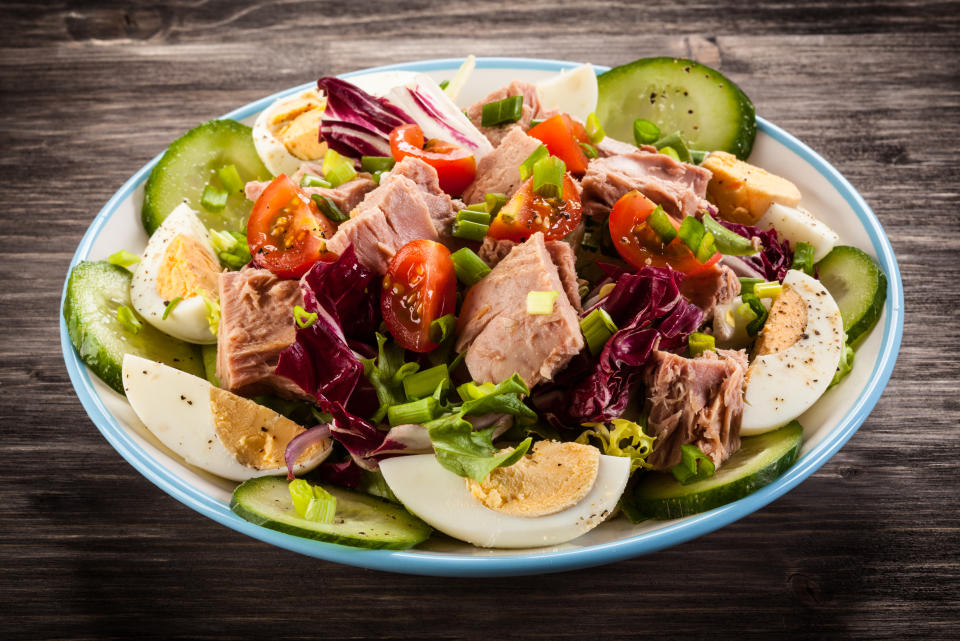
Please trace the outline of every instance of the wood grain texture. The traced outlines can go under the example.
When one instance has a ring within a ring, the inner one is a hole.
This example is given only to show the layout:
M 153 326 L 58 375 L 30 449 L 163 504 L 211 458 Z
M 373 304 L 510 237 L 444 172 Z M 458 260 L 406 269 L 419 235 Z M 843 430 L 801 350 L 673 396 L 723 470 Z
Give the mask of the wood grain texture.
M 955 2 L 733 3 L 684 1 L 643 5 L 631 2 L 441 2 L 181 2 L 4 2 L 0 7 L 0 204 L 0 426 L 0 639 L 194 639 L 263 638 L 426 639 L 497 638 L 560 639 L 660 637 L 958 638 L 960 627 L 960 524 L 956 474 L 960 443 L 960 368 L 957 361 L 960 227 L 960 155 L 960 5 Z M 470 54 L 578 59 L 611 65 L 650 55 L 690 55 L 727 73 L 755 100 L 759 113 L 788 129 L 824 155 L 858 188 L 883 222 L 900 262 L 906 289 L 906 326 L 902 349 L 889 387 L 873 413 L 845 447 L 805 483 L 764 509 L 712 535 L 651 555 L 610 566 L 548 576 L 480 580 L 396 576 L 309 559 L 253 541 L 196 514 L 143 479 L 99 435 L 73 393 L 59 352 L 58 307 L 68 261 L 89 222 L 125 179 L 189 127 L 269 93 L 328 74 L 399 61 Z

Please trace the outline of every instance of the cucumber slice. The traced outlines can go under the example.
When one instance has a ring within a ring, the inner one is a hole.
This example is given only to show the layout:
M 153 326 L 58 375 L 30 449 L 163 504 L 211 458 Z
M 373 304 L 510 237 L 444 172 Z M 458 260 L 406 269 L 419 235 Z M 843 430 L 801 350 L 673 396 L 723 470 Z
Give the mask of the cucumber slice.
M 322 486 L 337 499 L 336 514 L 333 523 L 320 523 L 302 518 L 295 511 L 286 479 L 277 477 L 261 477 L 246 481 L 235 489 L 230 506 L 233 511 L 244 519 L 265 527 L 297 536 L 363 548 L 407 549 L 427 539 L 433 531 L 429 526 L 400 506 L 369 495 L 357 493 L 334 486 Z
M 835 247 L 822 259 L 816 265 L 820 281 L 835 299 L 841 313 L 848 343 L 853 344 L 857 338 L 869 331 L 880 317 L 886 299 L 887 281 L 886 276 L 873 259 L 863 251 L 855 247 L 839 245 Z
M 124 394 L 121 378 L 122 362 L 125 354 L 131 354 L 166 364 L 202 378 L 205 370 L 197 347 L 164 334 L 148 323 L 142 321 L 142 328 L 135 335 L 116 321 L 117 310 L 122 304 L 132 308 L 130 297 L 131 274 L 128 270 L 104 261 L 84 261 L 74 267 L 68 280 L 63 312 L 70 338 L 82 361 L 113 389 Z
M 217 344 L 202 344 L 200 347 L 206 380 L 216 387 L 220 387 L 220 381 L 216 374 L 216 370 L 218 357 L 218 348 Z
M 147 181 L 141 215 L 146 232 L 151 235 L 174 208 L 185 200 L 196 211 L 204 224 L 211 229 L 243 232 L 252 206 L 241 189 L 230 194 L 223 209 L 216 211 L 206 210 L 201 203 L 204 189 L 209 183 L 220 189 L 227 189 L 217 174 L 217 169 L 234 164 L 243 183 L 255 180 L 268 180 L 273 177 L 263 164 L 255 149 L 250 127 L 232 120 L 213 120 L 194 128 L 172 143 L 152 171 Z
M 712 477 L 683 486 L 668 473 L 650 473 L 641 478 L 636 487 L 634 497 L 636 507 L 644 517 L 659 519 L 680 518 L 712 509 L 742 498 L 775 480 L 793 464 L 797 458 L 801 447 L 803 430 L 798 422 L 793 421 L 785 426 L 762 435 L 743 438 L 740 450 L 730 457 Z
M 599 94 L 596 113 L 608 135 L 620 140 L 633 142 L 633 122 L 641 117 L 656 124 L 664 136 L 677 130 L 688 148 L 709 151 L 724 150 L 744 160 L 748 158 L 756 135 L 755 109 L 751 101 L 737 85 L 715 70 L 690 60 L 677 58 L 658 57 L 642 59 L 612 69 L 598 76 Z

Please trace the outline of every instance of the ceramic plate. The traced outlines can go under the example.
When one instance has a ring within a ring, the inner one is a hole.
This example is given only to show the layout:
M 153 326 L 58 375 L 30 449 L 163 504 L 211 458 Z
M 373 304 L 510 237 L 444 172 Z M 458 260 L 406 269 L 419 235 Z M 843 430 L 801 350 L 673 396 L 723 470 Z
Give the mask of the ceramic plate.
M 772 484 L 743 499 L 702 514 L 671 521 L 651 521 L 635 525 L 621 518 L 604 524 L 576 540 L 556 547 L 521 550 L 484 550 L 437 535 L 417 549 L 406 551 L 363 550 L 299 538 L 257 526 L 234 515 L 227 506 L 234 484 L 194 468 L 163 446 L 141 423 L 123 397 L 106 386 L 82 364 L 72 346 L 61 315 L 61 342 L 67 369 L 80 400 L 96 426 L 119 454 L 158 487 L 202 514 L 246 535 L 305 555 L 356 566 L 412 574 L 471 576 L 511 575 L 553 572 L 609 563 L 662 549 L 694 538 L 724 526 L 766 505 L 807 478 L 835 453 L 862 424 L 878 400 L 894 367 L 903 329 L 903 289 L 896 260 L 882 226 L 862 197 L 836 169 L 797 138 L 758 116 L 758 134 L 750 161 L 795 182 L 803 195 L 802 204 L 838 232 L 843 243 L 863 248 L 878 260 L 890 284 L 885 307 L 878 324 L 858 349 L 852 373 L 799 419 L 805 427 L 805 441 L 800 458 L 792 468 Z M 118 249 L 141 250 L 147 241 L 140 219 L 143 185 L 159 155 L 130 178 L 96 216 L 77 249 L 72 264 L 88 259 L 103 259 Z M 459 99 L 466 106 L 512 80 L 536 81 L 579 63 L 532 59 L 478 58 L 476 71 Z M 445 59 L 387 66 L 344 74 L 345 79 L 400 70 L 428 73 L 438 81 L 449 78 L 463 60 Z M 255 116 L 277 98 L 313 86 L 310 82 L 244 106 L 224 116 L 252 124 Z

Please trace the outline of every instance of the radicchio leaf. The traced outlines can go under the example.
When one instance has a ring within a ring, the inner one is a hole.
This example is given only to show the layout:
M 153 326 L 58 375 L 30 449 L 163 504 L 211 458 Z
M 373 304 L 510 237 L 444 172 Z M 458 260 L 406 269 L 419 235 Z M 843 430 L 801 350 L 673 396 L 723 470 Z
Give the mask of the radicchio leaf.
M 793 252 L 787 239 L 780 241 L 776 229 L 764 230 L 755 226 L 749 226 L 718 219 L 720 224 L 731 231 L 748 239 L 758 238 L 762 246 L 761 251 L 754 255 L 748 256 L 738 256 L 738 260 L 752 267 L 761 274 L 765 280 L 782 282 L 791 266 L 793 261 Z M 735 265 L 730 265 L 733 270 L 741 275 L 747 275 L 738 270 Z
M 326 96 L 326 105 L 320 127 L 320 138 L 337 152 L 352 157 L 368 155 L 390 156 L 389 134 L 395 127 L 414 122 L 403 110 L 384 99 L 374 97 L 350 82 L 328 76 L 318 79 L 318 87 Z

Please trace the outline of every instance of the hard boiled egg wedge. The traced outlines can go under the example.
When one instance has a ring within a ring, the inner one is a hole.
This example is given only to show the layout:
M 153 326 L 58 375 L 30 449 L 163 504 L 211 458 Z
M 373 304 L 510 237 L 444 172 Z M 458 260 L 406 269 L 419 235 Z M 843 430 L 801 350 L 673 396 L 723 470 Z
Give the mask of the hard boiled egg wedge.
M 389 487 L 406 508 L 438 530 L 452 537 L 482 547 L 519 548 L 555 545 L 574 539 L 599 525 L 615 508 L 629 478 L 630 462 L 629 458 L 600 455 L 592 446 L 544 441 L 536 444 L 532 451 L 513 466 L 496 469 L 481 483 L 460 477 L 440 465 L 433 454 L 396 457 L 380 462 L 380 468 Z
M 586 121 L 587 116 L 596 110 L 598 95 L 598 85 L 595 71 L 591 64 L 587 63 L 568 71 L 564 71 L 557 75 L 536 84 L 536 90 L 543 110 L 555 110 L 564 112 L 582 122 Z
M 240 481 L 255 477 L 286 474 L 284 455 L 287 444 L 306 429 L 273 411 L 252 401 L 211 385 L 208 381 L 157 362 L 126 354 L 123 362 L 122 381 L 127 398 L 138 417 L 159 440 L 189 463 L 223 478 Z M 329 455 L 332 445 L 328 438 L 305 450 L 295 465 L 294 474 L 301 474 L 312 470 Z
M 133 274 L 131 285 L 131 297 L 134 309 L 151 324 L 165 333 L 188 342 L 204 344 L 217 342 L 215 318 L 210 308 L 218 302 L 218 281 L 221 267 L 206 229 L 193 210 L 183 202 L 175 208 L 150 238 L 144 253 Z M 168 311 L 167 306 L 177 299 L 181 299 Z
M 746 436 L 760 434 L 780 427 L 801 415 L 823 394 L 837 369 L 845 341 L 842 319 L 837 305 L 832 296 L 819 281 L 800 271 L 790 270 L 784 280 L 782 293 L 775 299 L 764 327 L 757 339 L 754 358 L 747 371 L 740 434 Z
M 319 142 L 319 128 L 326 101 L 315 87 L 295 95 L 277 100 L 257 117 L 252 129 L 254 144 L 258 154 L 266 167 L 276 176 L 282 173 L 293 175 L 304 161 L 321 159 L 326 151 L 326 144 Z
M 758 227 L 765 230 L 773 228 L 777 230 L 779 236 L 795 244 L 799 242 L 807 242 L 814 248 L 814 260 L 818 261 L 827 255 L 839 241 L 839 235 L 829 227 L 806 210 L 798 207 L 791 207 L 777 203 L 773 203 L 756 223 Z

